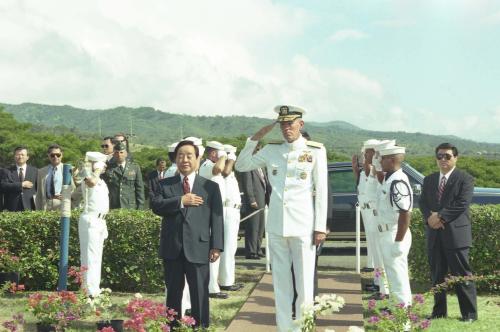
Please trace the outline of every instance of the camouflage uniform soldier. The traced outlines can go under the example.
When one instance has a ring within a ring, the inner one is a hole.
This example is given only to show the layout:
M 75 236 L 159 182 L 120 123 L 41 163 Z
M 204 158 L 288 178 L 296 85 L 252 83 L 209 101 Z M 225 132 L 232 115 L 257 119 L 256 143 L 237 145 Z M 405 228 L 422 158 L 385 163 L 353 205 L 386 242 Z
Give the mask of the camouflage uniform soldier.
M 114 148 L 114 156 L 113 161 L 108 167 L 103 177 L 109 189 L 109 205 L 110 209 L 124 208 L 127 209 L 143 209 L 145 200 L 144 195 L 144 186 L 140 166 L 133 161 L 127 159 L 127 154 L 126 145 L 123 143 L 117 143 Z

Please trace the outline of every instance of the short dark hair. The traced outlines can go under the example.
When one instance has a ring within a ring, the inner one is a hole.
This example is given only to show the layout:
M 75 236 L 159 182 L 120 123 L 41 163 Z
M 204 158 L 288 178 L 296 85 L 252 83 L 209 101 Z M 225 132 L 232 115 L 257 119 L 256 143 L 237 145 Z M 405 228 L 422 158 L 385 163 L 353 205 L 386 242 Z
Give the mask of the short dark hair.
M 207 155 L 208 155 L 213 151 L 217 151 L 217 149 L 210 147 L 207 146 L 205 149 L 206 156 Z
M 176 155 L 175 152 L 168 152 L 168 156 L 169 160 L 173 163 L 175 163 L 175 159 Z
M 27 147 L 22 145 L 20 146 L 15 147 L 14 151 L 13 149 L 14 154 L 18 151 L 22 150 L 26 150 L 27 151 L 27 155 L 29 155 L 29 151 Z
M 442 143 L 438 145 L 435 150 L 435 154 L 437 154 L 440 149 L 448 150 L 452 150 L 453 156 L 458 156 L 458 150 L 453 144 L 449 143 Z
M 52 144 L 48 147 L 47 152 L 47 153 L 51 153 L 51 151 L 55 149 L 59 149 L 62 153 L 63 151 L 63 150 L 61 146 L 57 144 Z
M 161 162 L 165 162 L 167 161 L 163 158 L 161 157 L 157 159 L 156 162 L 156 166 L 158 166 Z
M 195 151 L 195 155 L 197 159 L 199 156 L 199 150 L 198 146 L 195 145 L 194 142 L 193 142 L 189 140 L 183 140 L 178 143 L 174 151 L 175 156 L 177 156 L 178 150 L 183 146 L 189 145 L 194 147 Z
M 110 140 L 111 142 L 115 139 L 114 138 L 113 136 L 106 136 L 102 139 L 103 141 Z

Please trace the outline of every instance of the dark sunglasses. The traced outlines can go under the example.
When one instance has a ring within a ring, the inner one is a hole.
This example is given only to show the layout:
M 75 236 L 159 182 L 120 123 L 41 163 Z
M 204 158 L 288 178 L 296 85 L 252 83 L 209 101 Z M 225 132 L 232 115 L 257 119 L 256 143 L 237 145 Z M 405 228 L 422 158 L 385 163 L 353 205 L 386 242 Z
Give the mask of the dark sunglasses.
M 447 160 L 451 160 L 452 156 L 453 157 L 451 154 L 445 153 L 437 153 L 436 155 L 436 159 L 438 160 L 442 160 L 443 158 Z
M 60 158 L 62 154 L 58 153 L 54 153 L 50 154 L 50 157 L 53 158 L 55 157 Z
M 101 148 L 107 148 L 110 146 L 107 144 L 103 144 L 102 143 Z

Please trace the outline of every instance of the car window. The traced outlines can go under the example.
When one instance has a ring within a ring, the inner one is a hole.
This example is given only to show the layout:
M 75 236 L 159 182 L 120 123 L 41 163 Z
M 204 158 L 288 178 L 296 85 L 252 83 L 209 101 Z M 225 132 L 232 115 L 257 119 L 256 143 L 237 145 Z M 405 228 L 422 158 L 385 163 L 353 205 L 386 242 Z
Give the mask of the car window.
M 356 182 L 352 170 L 347 169 L 345 170 L 337 170 L 329 172 L 329 184 L 331 193 L 351 193 L 356 192 Z

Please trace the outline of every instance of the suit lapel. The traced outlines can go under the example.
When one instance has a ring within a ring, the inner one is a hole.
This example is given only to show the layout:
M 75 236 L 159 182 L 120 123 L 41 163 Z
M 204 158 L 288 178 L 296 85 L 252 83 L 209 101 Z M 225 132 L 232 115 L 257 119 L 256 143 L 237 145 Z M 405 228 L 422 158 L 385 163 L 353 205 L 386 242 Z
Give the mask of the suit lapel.
M 15 165 L 10 168 L 10 172 L 12 176 L 12 179 L 15 181 L 13 182 L 18 182 L 20 181 L 18 172 L 17 171 L 17 167 Z M 25 179 L 26 177 L 26 170 L 24 170 L 25 174 Z
M 429 189 L 428 189 L 431 196 L 431 201 L 436 203 L 437 204 L 438 183 L 439 179 L 439 172 L 435 173 L 433 173 L 430 178 Z
M 172 186 L 172 193 L 177 196 L 177 195 L 182 197 L 184 195 L 181 178 L 180 175 L 176 175 L 176 181 Z M 185 207 L 185 208 L 181 209 L 181 213 L 183 214 L 186 219 L 187 216 L 187 211 L 190 210 Z
M 192 188 L 191 193 L 201 196 L 199 191 L 200 191 L 201 186 L 200 182 L 199 175 L 196 175 L 194 181 Z M 187 208 L 186 211 L 186 219 L 187 219 L 193 209 L 194 208 Z M 182 181 L 179 181 L 182 194 L 183 192 L 183 188 L 181 182 Z M 180 179 L 180 176 L 179 177 Z

